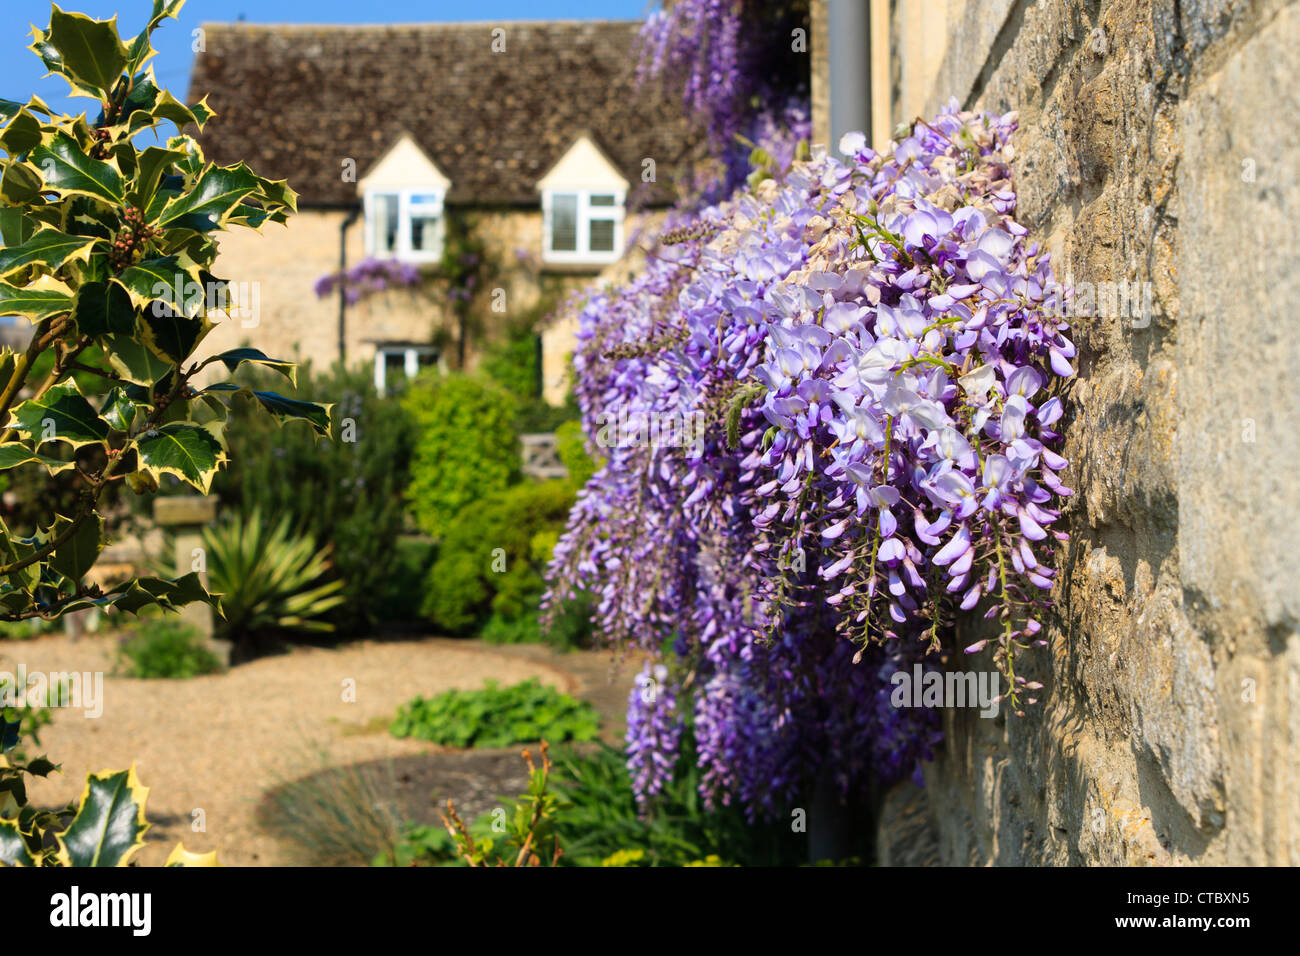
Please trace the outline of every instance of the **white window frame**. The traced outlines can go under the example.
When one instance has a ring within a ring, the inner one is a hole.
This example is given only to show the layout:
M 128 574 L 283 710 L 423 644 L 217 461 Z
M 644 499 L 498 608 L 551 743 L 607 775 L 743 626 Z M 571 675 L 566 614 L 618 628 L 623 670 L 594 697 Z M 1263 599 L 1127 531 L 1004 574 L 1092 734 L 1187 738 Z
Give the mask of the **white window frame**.
M 614 188 L 576 188 L 554 187 L 543 190 L 543 262 L 558 264 L 606 264 L 618 261 L 622 257 L 624 241 L 625 190 Z M 576 250 L 556 250 L 552 248 L 553 237 L 552 220 L 553 202 L 556 196 L 577 196 L 576 239 Z M 590 249 L 590 225 L 593 220 L 611 220 L 614 226 L 613 249 L 609 251 L 594 251 Z M 590 200 L 593 195 L 611 195 L 614 199 L 613 206 L 592 206 Z
M 378 345 L 375 352 L 374 367 L 374 383 L 377 391 L 381 396 L 386 394 L 387 357 L 392 354 L 402 353 L 403 357 L 403 368 L 408 381 L 415 378 L 420 371 L 419 358 L 423 355 L 434 355 L 437 359 L 436 363 L 439 368 L 443 368 L 444 360 L 439 349 L 433 346 L 404 345 Z
M 365 240 L 367 253 L 371 258 L 390 259 L 412 263 L 432 263 L 441 259 L 445 241 L 445 224 L 444 189 L 435 186 L 421 187 L 389 188 L 379 187 L 367 189 L 364 195 L 365 217 Z M 379 197 L 396 196 L 398 200 L 397 248 L 393 250 L 380 249 L 375 236 L 375 211 Z M 434 238 L 434 248 L 429 250 L 412 249 L 412 217 L 416 211 L 437 216 Z M 431 197 L 431 201 L 416 203 L 416 197 Z

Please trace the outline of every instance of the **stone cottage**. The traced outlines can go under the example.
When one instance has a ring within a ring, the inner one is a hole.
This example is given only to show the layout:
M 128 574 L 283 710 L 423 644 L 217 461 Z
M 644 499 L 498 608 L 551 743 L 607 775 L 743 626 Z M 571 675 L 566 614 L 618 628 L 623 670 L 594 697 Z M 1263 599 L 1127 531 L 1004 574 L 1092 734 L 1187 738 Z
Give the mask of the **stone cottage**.
M 371 26 L 204 25 L 199 35 L 189 100 L 205 97 L 218 115 L 199 138 L 210 159 L 224 164 L 245 160 L 262 175 L 286 179 L 299 194 L 300 213 L 284 227 L 222 237 L 219 273 L 235 282 L 241 311 L 213 332 L 204 347 L 215 352 L 253 338 L 264 351 L 325 367 L 339 360 L 370 365 L 381 389 L 429 364 L 456 365 L 461 357 L 455 295 L 466 296 L 479 330 L 464 349 L 465 365 L 474 366 L 483 340 L 502 333 L 511 318 L 529 317 L 602 275 L 625 277 L 636 257 L 623 255 L 643 222 L 671 201 L 670 181 L 684 172 L 693 148 L 678 104 L 640 94 L 634 85 L 636 22 L 575 21 Z M 403 287 L 350 302 L 340 295 L 317 296 L 318 281 L 365 260 L 388 260 L 418 268 L 428 279 L 414 292 Z M 562 402 L 573 330 L 560 325 L 539 336 L 544 396 Z M 483 258 L 459 291 L 438 273 L 451 234 L 473 235 Z

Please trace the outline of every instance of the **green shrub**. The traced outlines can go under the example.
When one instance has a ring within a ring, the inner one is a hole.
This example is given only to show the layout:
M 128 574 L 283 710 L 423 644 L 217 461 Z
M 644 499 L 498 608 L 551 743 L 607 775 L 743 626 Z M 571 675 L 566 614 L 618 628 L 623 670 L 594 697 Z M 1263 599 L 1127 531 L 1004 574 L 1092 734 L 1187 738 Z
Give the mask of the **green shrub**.
M 434 544 L 429 538 L 413 536 L 401 536 L 394 542 L 390 573 L 378 585 L 379 602 L 384 609 L 382 617 L 388 621 L 416 621 L 420 618 L 426 578 L 437 551 Z
M 788 818 L 770 823 L 747 820 L 744 810 L 736 806 L 706 810 L 698 793 L 699 775 L 691 733 L 687 727 L 673 777 L 646 812 L 637 806 L 626 765 L 626 755 L 620 750 L 604 744 L 580 753 L 572 749 L 556 753 L 556 794 L 570 805 L 557 819 L 565 864 L 583 866 L 617 865 L 650 866 L 688 866 L 717 857 L 718 865 L 793 866 L 807 862 L 806 834 L 792 833 Z
M 449 533 L 462 509 L 491 493 L 506 488 L 519 477 L 520 453 L 514 428 L 516 401 L 507 390 L 489 381 L 460 374 L 422 378 L 405 393 L 402 403 L 417 426 L 417 436 L 407 496 L 417 523 L 427 533 L 439 538 Z
M 559 534 L 575 497 L 570 484 L 558 481 L 529 482 L 489 495 L 461 510 L 450 524 L 438 547 L 438 556 L 427 577 L 423 611 L 435 626 L 450 634 L 466 634 L 483 625 L 494 612 L 511 621 L 535 613 L 544 587 L 545 556 L 534 549 L 536 536 L 548 532 Z
M 118 652 L 118 667 L 126 676 L 138 678 L 188 678 L 218 671 L 221 666 L 217 657 L 204 645 L 195 629 L 174 617 L 153 617 L 146 619 L 120 646 Z
M 289 393 L 302 400 L 335 402 L 335 420 L 328 440 L 317 440 L 306 429 L 277 429 L 248 402 L 234 402 L 227 431 L 233 461 L 213 484 L 225 507 L 245 515 L 256 509 L 265 515 L 288 516 L 294 532 L 311 536 L 318 548 L 330 550 L 333 573 L 343 581 L 343 600 L 328 615 L 340 633 L 359 633 L 384 621 L 416 619 L 419 611 L 418 599 L 395 600 L 394 588 L 419 589 L 420 579 L 410 580 L 412 549 L 401 542 L 406 518 L 405 492 L 410 478 L 410 462 L 415 440 L 415 426 L 398 399 L 378 396 L 369 373 L 362 370 L 338 370 L 313 375 L 309 367 L 299 371 L 297 387 Z
M 472 691 L 450 690 L 429 698 L 418 697 L 401 707 L 389 730 L 395 737 L 413 737 L 456 748 L 481 747 L 497 748 L 544 739 L 559 742 L 570 740 L 585 741 L 594 739 L 598 731 L 598 714 L 592 706 L 546 686 L 535 678 L 504 688 L 489 679 L 483 689 Z
M 325 553 L 319 552 L 311 537 L 291 535 L 288 515 L 284 516 L 273 526 L 268 526 L 256 510 L 249 515 L 205 529 L 203 535 L 207 551 L 209 580 L 213 593 L 220 593 L 223 619 L 218 619 L 218 635 L 233 641 L 239 656 L 247 656 L 264 637 L 283 632 L 330 632 L 334 627 L 324 616 L 343 601 L 341 580 L 322 580 L 328 567 Z
M 595 460 L 588 454 L 585 435 L 580 421 L 570 420 L 559 425 L 555 430 L 558 455 L 569 471 L 569 481 L 579 488 L 585 485 L 602 463 Z

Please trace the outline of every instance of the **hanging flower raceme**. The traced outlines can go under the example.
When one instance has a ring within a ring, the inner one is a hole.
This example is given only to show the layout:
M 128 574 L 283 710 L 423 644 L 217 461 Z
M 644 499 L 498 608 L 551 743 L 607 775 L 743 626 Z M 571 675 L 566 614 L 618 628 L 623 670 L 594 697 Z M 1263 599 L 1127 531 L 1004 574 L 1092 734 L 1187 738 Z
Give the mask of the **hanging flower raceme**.
M 584 589 L 595 594 L 595 625 L 605 637 L 659 654 L 672 643 L 665 680 L 678 682 L 672 708 L 682 710 L 689 684 L 705 796 L 770 811 L 828 764 L 846 789 L 870 775 L 885 780 L 913 771 L 934 742 L 933 713 L 888 708 L 888 676 L 937 649 L 958 613 L 981 610 L 998 624 L 993 657 L 1008 680 L 1007 700 L 1019 711 L 1025 682 L 1015 673 L 1015 654 L 1037 642 L 1055 573 L 1053 544 L 1065 461 L 1054 448 L 1063 405 L 1055 393 L 1074 356 L 1049 259 L 1015 220 L 1009 163 L 1016 118 L 957 112 L 955 106 L 878 156 L 854 133 L 840 144 L 848 162 L 816 158 L 690 219 L 673 221 L 644 273 L 620 290 L 593 295 L 581 306 L 576 388 L 587 432 L 607 462 L 581 493 L 552 564 L 552 603 Z M 662 710 L 633 707 L 629 730 L 641 793 L 655 792 L 671 762 L 647 760 L 643 744 L 665 739 Z

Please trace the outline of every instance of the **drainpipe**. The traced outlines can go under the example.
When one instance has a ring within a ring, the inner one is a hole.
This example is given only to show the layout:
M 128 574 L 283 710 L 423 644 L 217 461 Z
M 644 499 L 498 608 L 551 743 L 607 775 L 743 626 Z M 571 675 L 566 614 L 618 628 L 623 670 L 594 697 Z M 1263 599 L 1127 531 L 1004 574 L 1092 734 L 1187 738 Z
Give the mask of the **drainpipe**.
M 356 223 L 361 213 L 361 207 L 353 207 L 342 222 L 340 232 L 339 267 L 339 307 L 338 330 L 338 352 L 340 365 L 346 365 L 346 312 L 347 304 L 344 277 L 347 265 L 347 248 L 346 243 L 348 230 Z
M 834 154 L 843 135 L 852 131 L 862 131 L 871 143 L 871 41 L 869 0 L 828 0 L 829 132 L 828 153 Z

